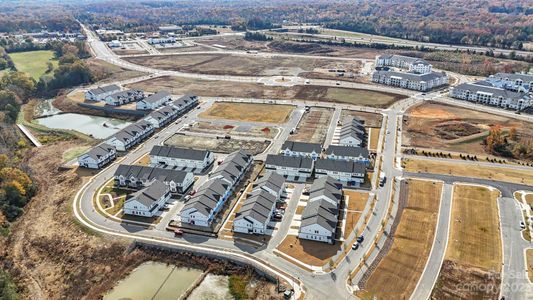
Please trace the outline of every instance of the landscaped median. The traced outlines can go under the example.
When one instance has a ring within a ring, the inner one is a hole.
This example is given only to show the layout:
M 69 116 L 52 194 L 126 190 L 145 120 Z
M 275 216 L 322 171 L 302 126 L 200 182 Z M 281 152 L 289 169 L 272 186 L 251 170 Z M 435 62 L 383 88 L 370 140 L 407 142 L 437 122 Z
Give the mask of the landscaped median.
M 474 299 L 494 299 L 498 297 L 500 289 L 502 261 L 502 245 L 499 214 L 497 200 L 500 195 L 498 190 L 484 186 L 461 184 L 454 184 L 453 200 L 447 249 L 441 270 L 433 291 L 431 297 L 435 299 L 449 298 Z
M 370 268 L 363 277 L 362 291 L 357 292 L 357 296 L 363 299 L 408 299 L 414 290 L 421 276 L 433 244 L 443 184 L 439 182 L 424 180 L 408 179 L 402 183 L 403 191 L 400 196 L 408 199 L 400 200 L 405 206 L 398 211 L 399 222 L 389 249 L 387 246 L 380 250 L 385 252 L 375 269 Z
M 523 168 L 519 169 L 510 167 L 498 166 L 488 166 L 474 163 L 470 164 L 458 162 L 422 159 L 408 158 L 409 159 L 404 158 L 402 161 L 402 166 L 406 172 L 430 173 L 465 177 L 469 177 L 492 180 L 522 184 L 533 185 L 533 168 L 529 169 Z

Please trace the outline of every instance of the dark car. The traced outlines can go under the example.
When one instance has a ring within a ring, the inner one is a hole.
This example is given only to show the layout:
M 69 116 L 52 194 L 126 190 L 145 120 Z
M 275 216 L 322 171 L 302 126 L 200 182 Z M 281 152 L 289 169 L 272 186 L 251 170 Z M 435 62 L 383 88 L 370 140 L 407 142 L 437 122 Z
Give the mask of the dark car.
M 364 235 L 363 237 L 362 235 L 358 237 L 357 240 L 358 243 L 362 243 L 364 240 Z
M 352 245 L 352 248 L 353 250 L 357 250 L 358 249 L 360 244 L 359 243 L 355 243 Z

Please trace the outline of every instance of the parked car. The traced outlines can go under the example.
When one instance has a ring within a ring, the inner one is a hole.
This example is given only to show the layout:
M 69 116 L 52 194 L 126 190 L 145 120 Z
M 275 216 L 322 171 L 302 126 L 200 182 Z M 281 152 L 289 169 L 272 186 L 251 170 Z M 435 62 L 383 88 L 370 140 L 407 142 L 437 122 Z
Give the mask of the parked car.
M 194 196 L 196 194 L 196 190 L 192 189 L 194 190 L 191 190 L 189 194 L 190 196 Z
M 358 243 L 362 243 L 364 240 L 364 236 L 362 235 L 358 237 L 357 236 L 357 241 Z
M 335 83 L 338 87 L 340 84 L 340 82 L 338 81 Z
M 174 235 L 177 236 L 181 236 L 183 235 L 183 231 L 180 229 L 175 229 L 174 231 Z
M 283 295 L 284 295 L 285 300 L 286 299 L 290 299 L 294 293 L 294 292 L 291 288 L 290 290 L 286 290 Z
M 358 249 L 360 244 L 359 243 L 355 243 L 352 245 L 352 248 L 353 250 L 357 250 Z
M 185 202 L 186 202 L 191 199 L 191 195 L 186 195 L 184 198 Z
M 520 223 L 520 227 L 521 229 L 525 229 L 526 227 L 524 222 L 522 220 Z

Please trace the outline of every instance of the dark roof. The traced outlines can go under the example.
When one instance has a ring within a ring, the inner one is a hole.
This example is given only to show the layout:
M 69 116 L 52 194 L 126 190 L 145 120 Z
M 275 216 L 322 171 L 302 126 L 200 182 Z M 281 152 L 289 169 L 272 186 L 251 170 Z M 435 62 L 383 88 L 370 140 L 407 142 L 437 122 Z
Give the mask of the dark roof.
M 112 85 L 110 85 L 104 86 L 89 90 L 89 92 L 90 92 L 95 95 L 98 95 L 106 93 L 117 90 L 117 91 L 120 90 L 120 87 L 114 84 Z
M 508 99 L 518 100 L 527 96 L 523 93 L 519 93 L 507 90 L 502 88 L 491 86 L 484 84 L 486 81 L 481 82 L 471 83 L 463 83 L 453 87 L 453 92 L 460 91 L 468 91 L 472 93 L 482 92 L 491 94 L 495 97 L 500 97 Z
M 151 156 L 160 156 L 164 157 L 177 158 L 189 160 L 196 160 L 203 161 L 209 155 L 210 151 L 206 150 L 199 150 L 187 148 L 183 148 L 171 146 L 163 146 L 157 145 L 152 148 L 149 154 Z
M 491 77 L 498 78 L 498 79 L 505 80 L 506 78 L 510 80 L 514 80 L 519 79 L 526 83 L 529 82 L 533 82 L 533 74 L 510 73 L 498 73 L 493 75 L 489 76 Z
M 147 97 L 140 101 L 142 101 L 148 103 L 156 103 L 160 101 L 162 99 L 170 96 L 170 93 L 166 91 L 160 91 Z
M 377 75 L 388 77 L 398 77 L 402 79 L 407 79 L 411 81 L 418 82 L 426 82 L 439 78 L 447 76 L 446 73 L 442 72 L 432 72 L 424 74 L 420 74 L 404 72 L 388 71 L 375 71 L 374 74 Z
M 313 160 L 311 158 L 303 157 L 294 157 L 281 155 L 277 155 L 269 154 L 266 159 L 266 164 L 271 165 L 287 167 L 295 168 L 312 169 Z
M 111 151 L 115 150 L 115 147 L 107 144 L 106 143 L 102 143 L 92 148 L 86 153 L 81 156 L 87 156 L 97 161 L 100 160 L 100 157 L 108 155 Z
M 140 190 L 132 194 L 126 201 L 127 202 L 134 200 L 136 200 L 141 203 L 147 207 L 150 207 L 153 203 L 157 201 L 166 194 L 169 190 L 168 186 L 159 180 L 155 180 L 154 182 L 147 187 Z
M 135 165 L 119 165 L 114 175 L 115 176 L 122 176 L 128 178 L 133 177 L 138 179 L 147 180 L 149 181 L 155 179 L 165 182 L 169 182 L 172 181 L 178 183 L 182 183 L 185 179 L 188 174 L 187 172 L 171 169 L 154 168 L 154 167 Z
M 263 187 L 267 187 L 271 189 L 272 190 L 276 191 L 280 190 L 283 186 L 285 182 L 285 178 L 277 173 L 275 172 L 270 172 L 266 172 L 264 176 L 260 178 L 254 183 L 254 187 L 262 188 Z
M 338 156 L 359 157 L 368 158 L 369 154 L 369 153 L 368 149 L 361 147 L 353 147 L 337 145 L 331 145 L 327 148 L 326 153 L 328 155 L 333 154 Z
M 313 151 L 317 153 L 321 153 L 322 148 L 322 144 L 313 143 L 299 142 L 289 141 L 285 141 L 283 145 L 282 146 L 282 150 L 289 149 L 294 152 L 312 153 Z
M 315 163 L 315 170 L 324 170 L 340 172 L 347 173 L 366 173 L 366 168 L 363 164 L 352 161 L 335 160 L 329 159 L 318 159 Z
M 275 206 L 276 201 L 276 197 L 269 193 L 265 191 L 261 190 L 260 192 L 252 193 L 249 197 L 245 199 L 243 205 L 239 210 L 237 214 L 236 220 L 238 219 L 250 217 L 262 223 L 266 223 L 269 221 L 268 218 Z
M 331 203 L 326 200 L 315 200 L 317 201 L 308 202 L 302 214 L 300 227 L 304 227 L 310 225 L 317 224 L 328 230 L 333 233 L 335 232 L 338 221 L 338 209 L 335 205 Z

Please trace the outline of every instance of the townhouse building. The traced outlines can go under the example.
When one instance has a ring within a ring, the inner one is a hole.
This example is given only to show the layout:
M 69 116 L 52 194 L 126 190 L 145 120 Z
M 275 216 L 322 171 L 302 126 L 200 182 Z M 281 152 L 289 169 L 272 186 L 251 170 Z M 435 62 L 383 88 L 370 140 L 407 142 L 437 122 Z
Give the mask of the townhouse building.
M 158 167 L 179 169 L 194 173 L 195 174 L 199 174 L 205 171 L 213 163 L 215 158 L 213 152 L 206 150 L 200 150 L 170 146 L 165 146 L 155 145 L 149 153 L 151 164 Z
M 154 217 L 157 213 L 171 197 L 171 195 L 169 187 L 159 180 L 156 180 L 148 186 L 128 196 L 124 203 L 123 208 L 124 214 L 145 217 Z
M 335 160 L 327 159 L 320 159 L 315 162 L 315 177 L 320 178 L 325 176 L 329 176 L 341 182 L 347 186 L 359 187 L 365 181 L 366 173 L 366 168 L 364 164 L 359 163 L 352 161 Z
M 158 92 L 153 94 L 147 97 L 140 100 L 136 103 L 136 109 L 139 110 L 154 110 L 166 104 L 166 103 L 171 101 L 171 96 L 169 92 L 165 91 L 160 91 Z
M 105 101 L 107 105 L 114 106 L 118 106 L 126 104 L 131 102 L 135 102 L 144 99 L 145 96 L 143 91 L 131 89 L 129 90 L 128 90 L 116 92 L 105 97 L 104 100 Z
M 168 105 L 154 111 L 153 111 L 144 118 L 145 121 L 149 122 L 156 128 L 160 128 L 165 126 L 171 122 L 177 119 L 180 115 L 180 111 L 175 107 L 171 105 Z
M 302 157 L 306 157 L 310 158 L 314 160 L 318 159 L 322 151 L 322 145 L 317 143 L 296 142 L 292 141 L 285 141 L 281 148 L 281 153 L 286 156 Z
M 280 175 L 284 176 L 288 181 L 304 182 L 311 178 L 312 173 L 313 169 L 313 159 L 306 157 L 296 157 L 290 156 L 268 154 L 265 163 L 265 169 L 275 172 Z
M 339 160 L 352 161 L 364 164 L 365 165 L 370 165 L 369 153 L 368 149 L 360 147 L 356 147 L 339 145 L 330 145 L 326 150 L 326 156 L 328 159 Z
M 78 157 L 78 163 L 80 167 L 88 168 L 93 169 L 99 169 L 106 165 L 112 161 L 116 158 L 116 149 L 114 146 L 104 143 L 102 143 L 90 149 L 87 153 L 83 154 Z
M 85 92 L 85 98 L 86 100 L 95 101 L 104 101 L 105 98 L 110 95 L 120 91 L 120 87 L 116 85 L 111 85 L 103 86 L 93 89 L 91 89 Z
M 194 175 L 191 173 L 177 170 L 156 168 L 155 167 L 135 165 L 130 165 L 120 164 L 114 174 L 114 179 L 117 186 L 137 189 L 149 186 L 155 180 L 159 180 L 169 187 L 169 190 L 174 193 L 183 194 L 191 187 L 194 181 Z
M 154 126 L 149 122 L 144 120 L 140 120 L 135 123 L 129 125 L 118 132 L 114 134 L 106 140 L 106 143 L 115 147 L 117 151 L 125 151 L 136 145 L 145 139 L 149 136 L 154 132 Z

